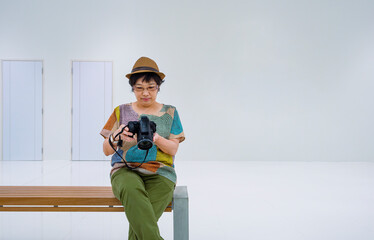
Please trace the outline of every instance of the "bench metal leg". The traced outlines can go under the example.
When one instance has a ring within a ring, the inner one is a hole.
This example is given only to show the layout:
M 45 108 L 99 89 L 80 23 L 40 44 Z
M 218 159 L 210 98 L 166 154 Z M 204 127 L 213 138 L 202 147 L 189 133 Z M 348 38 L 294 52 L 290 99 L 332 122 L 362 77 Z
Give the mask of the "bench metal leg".
M 188 197 L 187 186 L 177 186 L 174 192 L 173 207 L 173 214 L 174 236 L 174 240 L 188 240 L 189 238 L 189 225 L 188 204 Z

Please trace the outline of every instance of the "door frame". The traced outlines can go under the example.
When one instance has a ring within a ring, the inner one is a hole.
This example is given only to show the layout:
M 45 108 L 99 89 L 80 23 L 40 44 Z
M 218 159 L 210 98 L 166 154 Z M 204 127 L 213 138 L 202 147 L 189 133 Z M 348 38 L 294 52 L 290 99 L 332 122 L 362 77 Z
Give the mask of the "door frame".
M 73 63 L 76 62 L 111 62 L 112 64 L 112 77 L 111 81 L 112 85 L 111 93 L 112 91 L 111 104 L 112 109 L 113 107 L 113 97 L 114 99 L 113 92 L 114 92 L 113 85 L 114 85 L 113 82 L 114 65 L 114 61 L 112 60 L 94 60 L 92 59 L 88 60 L 76 59 L 72 59 L 70 62 L 70 66 L 71 84 L 71 108 L 70 115 L 71 121 L 71 125 L 70 144 L 70 161 L 73 161 L 72 156 L 73 156 L 72 152 L 73 152 L 72 146 L 73 148 L 73 113 L 72 115 L 73 111 Z M 83 161 L 81 160 L 73 160 L 76 161 Z M 97 161 L 101 161 L 99 160 L 94 160 Z
M 42 155 L 41 160 L 33 160 L 36 161 L 44 161 L 44 107 L 45 109 L 44 102 L 44 87 L 45 77 L 44 70 L 45 68 L 43 59 L 1 59 L 0 70 L 1 85 L 0 92 L 0 98 L 2 101 L 3 97 L 3 81 L 4 83 L 3 74 L 3 62 L 10 61 L 32 62 L 41 62 L 42 64 L 42 90 L 41 88 L 42 96 L 42 132 L 41 134 L 42 138 L 41 143 L 42 141 Z M 1 155 L 0 158 L 1 161 L 8 161 L 3 159 L 3 108 L 3 104 L 1 104 L 0 108 L 1 116 L 0 120 L 1 128 L 0 126 L 1 131 L 0 150 Z

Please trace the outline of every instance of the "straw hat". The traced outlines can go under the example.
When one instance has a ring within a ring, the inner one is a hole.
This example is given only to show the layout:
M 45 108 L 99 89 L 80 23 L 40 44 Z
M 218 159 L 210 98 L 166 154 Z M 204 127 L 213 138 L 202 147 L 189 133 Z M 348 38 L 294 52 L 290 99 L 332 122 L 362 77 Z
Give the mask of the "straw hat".
M 126 77 L 130 79 L 131 75 L 138 73 L 149 72 L 153 72 L 160 76 L 161 80 L 165 77 L 165 76 L 166 75 L 161 72 L 159 72 L 159 69 L 155 61 L 147 57 L 140 57 L 135 63 L 132 69 L 131 73 L 127 74 Z

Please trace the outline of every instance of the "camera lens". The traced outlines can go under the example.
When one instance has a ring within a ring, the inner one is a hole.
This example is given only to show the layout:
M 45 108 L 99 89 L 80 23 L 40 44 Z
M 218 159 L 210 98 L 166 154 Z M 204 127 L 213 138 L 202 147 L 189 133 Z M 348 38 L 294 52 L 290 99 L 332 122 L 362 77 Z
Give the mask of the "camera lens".
M 138 147 L 143 150 L 147 150 L 151 148 L 152 148 L 153 144 L 152 141 L 151 141 L 147 139 L 143 139 L 145 140 L 140 140 L 142 141 L 138 142 Z

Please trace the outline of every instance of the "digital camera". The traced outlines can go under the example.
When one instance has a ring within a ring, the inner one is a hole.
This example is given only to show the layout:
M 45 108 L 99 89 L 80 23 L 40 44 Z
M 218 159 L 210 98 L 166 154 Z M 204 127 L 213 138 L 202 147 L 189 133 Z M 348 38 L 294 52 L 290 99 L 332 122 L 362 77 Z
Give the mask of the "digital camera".
M 153 144 L 153 136 L 156 131 L 156 125 L 152 120 L 151 122 L 147 116 L 142 116 L 140 120 L 138 121 L 130 121 L 127 126 L 129 130 L 129 132 L 133 133 L 134 135 L 137 134 L 137 144 L 139 149 L 146 150 L 152 148 Z

